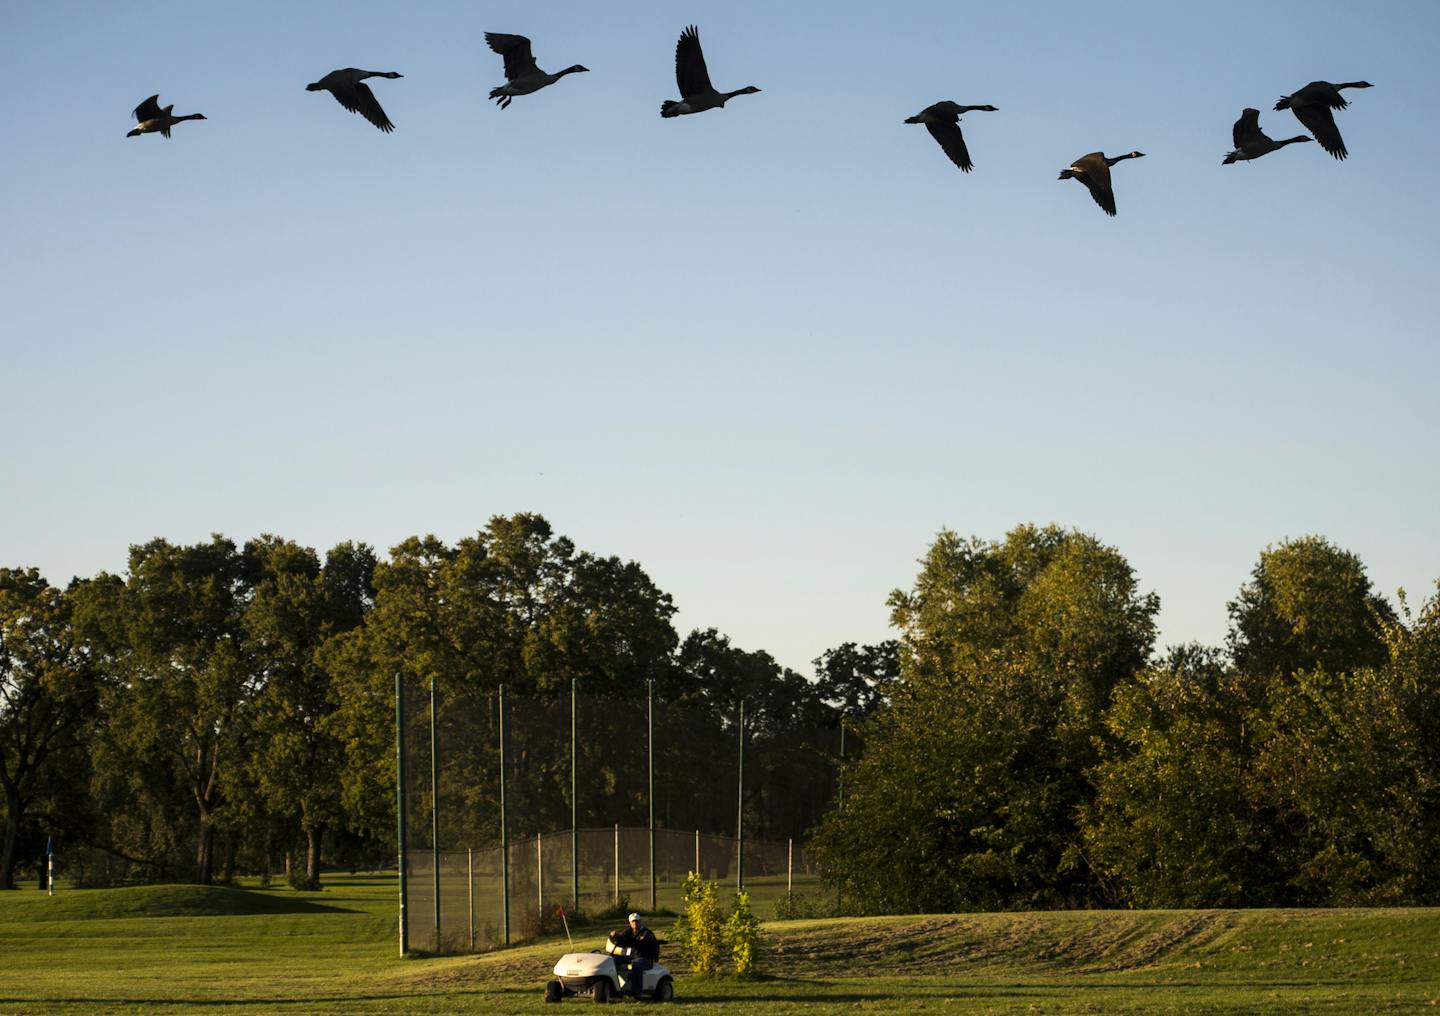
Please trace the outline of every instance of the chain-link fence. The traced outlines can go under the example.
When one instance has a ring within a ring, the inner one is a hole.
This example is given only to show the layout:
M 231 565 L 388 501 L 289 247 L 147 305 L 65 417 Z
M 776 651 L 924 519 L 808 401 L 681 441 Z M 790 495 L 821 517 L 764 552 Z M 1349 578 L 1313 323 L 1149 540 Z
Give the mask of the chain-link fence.
M 743 849 L 743 879 L 736 877 L 741 859 L 737 837 L 656 828 L 653 894 L 649 828 L 614 827 L 557 832 L 510 844 L 507 849 L 409 850 L 406 925 L 409 948 L 430 952 L 479 951 L 537 935 L 546 921 L 556 922 L 561 908 L 572 922 L 577 914 L 593 915 L 630 910 L 680 912 L 683 878 L 694 869 L 733 891 L 741 881 L 761 915 L 788 894 L 814 891 L 821 883 L 802 845 L 748 840 Z
M 437 697 L 430 688 L 403 682 L 397 727 L 402 847 L 405 863 L 403 933 L 410 949 L 444 952 L 483 949 L 535 935 L 556 907 L 595 915 L 617 907 L 678 910 L 683 877 L 692 870 L 732 888 L 744 886 L 758 907 L 817 886 L 818 877 L 800 842 L 836 798 L 836 765 L 843 746 L 839 725 L 782 721 L 700 706 L 568 696 L 541 700 L 514 700 L 500 692 Z

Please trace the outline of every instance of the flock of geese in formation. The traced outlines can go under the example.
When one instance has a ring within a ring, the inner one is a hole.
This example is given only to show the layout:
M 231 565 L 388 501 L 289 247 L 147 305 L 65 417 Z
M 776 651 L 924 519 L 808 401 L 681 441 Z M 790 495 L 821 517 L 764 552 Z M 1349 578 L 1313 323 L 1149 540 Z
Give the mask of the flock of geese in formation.
M 681 98 L 662 102 L 661 117 L 668 118 L 722 108 L 733 97 L 760 92 L 754 85 L 723 93 L 712 85 L 696 26 L 689 26 L 681 33 L 675 52 L 676 79 Z M 1373 87 L 1366 81 L 1335 83 L 1315 81 L 1275 102 L 1275 111 L 1290 110 L 1326 152 L 1340 161 L 1349 154 L 1334 121 L 1333 111 L 1348 107 L 1341 90 Z M 531 94 L 555 83 L 569 74 L 589 71 L 579 63 L 551 74 L 540 69 L 533 55 L 530 39 L 520 35 L 486 32 L 485 41 L 503 59 L 506 83 L 491 90 L 489 98 L 506 109 L 515 97 Z M 307 91 L 328 91 L 348 111 L 359 114 L 384 133 L 395 129 L 365 79 L 373 78 L 401 79 L 401 73 L 346 68 L 335 70 L 307 86 Z M 946 99 L 933 104 L 903 122 L 924 125 L 954 166 L 967 173 L 974 167 L 959 124 L 964 113 L 998 111 L 994 105 L 963 105 Z M 1081 156 L 1059 173 L 1059 180 L 1074 179 L 1085 185 L 1095 202 L 1111 217 L 1117 214 L 1110 169 L 1121 161 L 1143 157 L 1143 152 L 1134 151 L 1111 158 L 1098 151 Z M 1287 146 L 1313 140 L 1305 134 L 1276 142 L 1260 129 L 1258 108 L 1245 108 L 1232 128 L 1234 149 L 1225 156 L 1222 165 L 1257 159 Z M 138 125 L 127 134 L 128 138 L 155 132 L 169 139 L 173 127 L 182 121 L 207 119 L 203 114 L 174 115 L 172 105 L 160 107 L 158 94 L 143 101 L 133 112 Z

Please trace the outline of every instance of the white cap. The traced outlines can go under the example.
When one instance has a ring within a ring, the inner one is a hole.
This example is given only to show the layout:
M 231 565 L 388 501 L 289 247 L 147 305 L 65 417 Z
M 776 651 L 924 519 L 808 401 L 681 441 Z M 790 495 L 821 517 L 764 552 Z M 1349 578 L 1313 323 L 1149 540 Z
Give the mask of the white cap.
M 641 919 L 641 915 L 635 912 L 631 912 L 627 918 L 628 922 L 632 922 L 639 923 Z

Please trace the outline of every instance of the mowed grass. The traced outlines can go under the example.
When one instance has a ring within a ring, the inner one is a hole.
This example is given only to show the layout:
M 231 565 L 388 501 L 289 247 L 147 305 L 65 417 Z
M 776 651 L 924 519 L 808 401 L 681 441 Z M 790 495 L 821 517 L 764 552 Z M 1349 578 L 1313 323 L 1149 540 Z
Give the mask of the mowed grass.
M 847 1012 L 1072 1013 L 1424 1012 L 1440 1006 L 1440 909 L 1310 911 L 1177 911 L 992 914 L 767 922 L 761 978 L 694 979 L 666 953 L 678 976 L 676 1006 L 683 1010 L 818 1015 Z M 0 1013 L 535 1013 L 555 1011 L 540 994 L 554 960 L 570 948 L 563 938 L 477 956 L 398 958 L 394 879 L 378 876 L 334 876 L 323 892 L 166 886 L 60 892 L 50 899 L 32 888 L 0 895 Z M 590 927 L 577 935 L 576 949 L 598 947 L 604 930 Z M 568 1007 L 594 1004 L 578 997 Z

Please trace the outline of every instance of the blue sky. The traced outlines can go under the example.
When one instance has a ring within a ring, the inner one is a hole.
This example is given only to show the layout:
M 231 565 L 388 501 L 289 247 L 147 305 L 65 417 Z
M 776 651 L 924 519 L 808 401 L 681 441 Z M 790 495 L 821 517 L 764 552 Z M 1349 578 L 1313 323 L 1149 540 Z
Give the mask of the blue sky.
M 1316 532 L 1361 555 L 1380 591 L 1423 597 L 1440 575 L 1437 240 L 1433 79 L 1440 6 L 1432 3 L 1092 4 L 430 3 L 105 4 L 9 0 L 0 10 L 8 99 L 0 113 L 0 345 L 0 564 L 39 566 L 53 582 L 123 567 L 129 543 L 277 533 L 322 548 L 352 538 L 384 548 L 416 532 L 458 540 L 497 513 L 538 510 L 585 549 L 637 560 L 678 602 L 680 629 L 713 626 L 799 670 L 836 643 L 887 638 L 886 593 L 913 580 L 917 560 L 941 526 L 994 539 L 1025 521 L 1079 527 L 1118 547 L 1161 600 L 1161 642 L 1223 640 L 1226 607 L 1267 543 Z M 1277 139 L 1302 131 L 1273 101 L 1314 79 L 1372 81 L 1336 119 L 1352 155 L 1340 164 L 1311 144 L 1222 169 L 1233 120 L 1250 105 Z M 762 87 L 720 111 L 661 121 L 659 101 L 674 97 L 673 44 L 686 23 L 697 23 L 718 88 Z M 503 77 L 484 30 L 530 35 L 542 68 L 590 67 L 499 112 L 484 97 Z M 398 129 L 388 137 L 303 85 L 345 65 L 405 74 L 374 89 Z M 961 175 L 908 116 L 940 98 L 1000 107 L 964 121 L 976 171 Z M 1058 172 L 1079 154 L 1146 151 L 1114 170 L 1119 216 L 1111 221 Z M 131 107 L 153 93 L 210 119 L 127 140 Z

